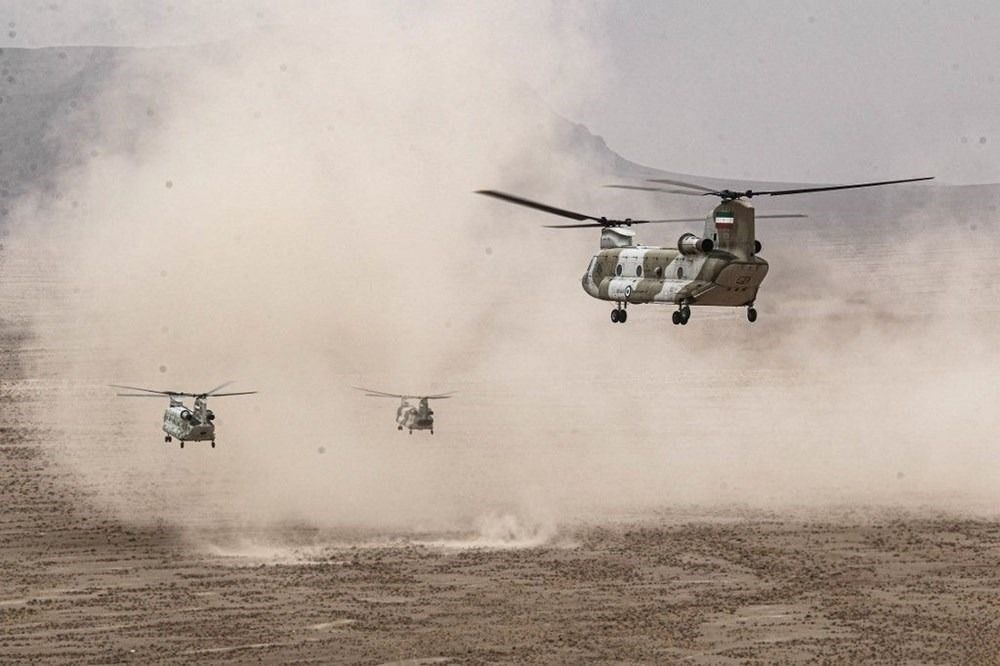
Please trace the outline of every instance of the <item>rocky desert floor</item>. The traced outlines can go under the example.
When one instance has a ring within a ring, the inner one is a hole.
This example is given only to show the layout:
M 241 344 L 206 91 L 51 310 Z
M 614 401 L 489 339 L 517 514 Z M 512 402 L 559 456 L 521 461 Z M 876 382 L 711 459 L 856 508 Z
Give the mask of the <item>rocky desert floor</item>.
M 24 359 L 41 351 L 10 326 L 4 339 L 0 488 L 0 662 L 91 663 L 487 663 L 645 662 L 650 663 L 997 663 L 1000 648 L 1000 521 L 932 511 L 842 508 L 787 513 L 689 507 L 612 520 L 565 525 L 541 543 L 479 544 L 446 534 L 394 534 L 319 530 L 293 524 L 256 532 L 227 526 L 183 530 L 167 525 L 129 526 L 106 514 L 49 454 L 44 442 L 54 434 L 31 424 L 29 406 L 44 396 L 37 382 L 23 376 Z

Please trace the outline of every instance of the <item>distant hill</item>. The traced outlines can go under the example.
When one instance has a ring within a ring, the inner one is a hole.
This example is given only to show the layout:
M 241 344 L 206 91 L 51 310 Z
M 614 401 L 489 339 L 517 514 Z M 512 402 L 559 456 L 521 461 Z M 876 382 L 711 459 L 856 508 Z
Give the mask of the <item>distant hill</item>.
M 150 79 L 143 62 L 163 62 L 170 49 L 140 49 L 120 47 L 53 47 L 32 49 L 0 48 L 0 221 L 6 215 L 10 200 L 31 189 L 40 191 L 52 187 L 57 171 L 84 163 L 100 145 L 104 150 L 127 150 L 130 143 L 157 123 L 157 93 L 163 82 Z M 775 211 L 802 211 L 820 219 L 835 218 L 853 228 L 879 234 L 879 226 L 871 226 L 873 218 L 881 225 L 915 217 L 929 225 L 956 223 L 981 229 L 995 229 L 1000 193 L 1000 185 L 950 186 L 937 183 L 931 185 L 899 186 L 837 194 L 755 199 L 759 208 Z M 562 118 L 557 122 L 560 147 L 616 182 L 635 183 L 650 178 L 675 178 L 712 186 L 745 189 L 797 185 L 793 183 L 730 181 L 644 166 L 625 159 L 584 126 Z M 638 192 L 634 196 L 644 210 L 652 208 L 682 212 L 709 211 L 710 199 Z M 128 86 L 116 85 L 115 111 L 121 121 L 113 136 L 101 135 L 100 111 L 94 103 L 113 74 L 119 83 L 123 78 L 131 82 Z M 158 67 L 158 76 L 172 76 L 168 68 Z M 906 173 L 893 176 L 904 177 L 928 175 Z M 549 113 L 540 102 L 539 113 Z M 808 228 L 813 223 L 795 224 Z

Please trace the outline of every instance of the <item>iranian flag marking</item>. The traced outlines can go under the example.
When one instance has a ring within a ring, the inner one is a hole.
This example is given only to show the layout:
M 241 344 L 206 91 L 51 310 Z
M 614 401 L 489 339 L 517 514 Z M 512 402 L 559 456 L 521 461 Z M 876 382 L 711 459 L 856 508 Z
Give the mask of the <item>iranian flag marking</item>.
M 722 212 L 716 214 L 715 219 L 715 223 L 717 227 L 732 227 L 734 222 L 734 217 L 733 213 L 729 212 Z

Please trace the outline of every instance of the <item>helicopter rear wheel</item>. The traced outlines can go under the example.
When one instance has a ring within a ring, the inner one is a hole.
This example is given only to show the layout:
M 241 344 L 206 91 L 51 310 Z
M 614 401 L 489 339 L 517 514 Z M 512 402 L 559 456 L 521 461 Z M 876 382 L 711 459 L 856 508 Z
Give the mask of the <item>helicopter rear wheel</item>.
M 172 440 L 171 436 L 167 435 L 164 439 L 165 443 L 170 443 Z
M 216 443 L 213 439 L 211 442 L 211 448 L 215 448 L 216 447 Z
M 750 323 L 756 322 L 757 317 L 757 312 L 755 308 L 751 306 L 747 311 L 747 318 Z
M 681 307 L 681 314 L 685 321 L 690 319 L 691 313 L 691 308 L 686 304 Z
M 180 448 L 183 449 L 184 447 L 184 441 L 182 440 L 180 440 Z
M 618 321 L 620 323 L 625 323 L 627 319 L 627 310 L 623 309 L 619 310 Z
M 619 322 L 620 310 L 618 309 L 614 309 L 611 313 L 611 319 L 612 323 L 617 323 Z
M 681 324 L 682 318 L 680 311 L 674 311 L 672 314 L 672 322 L 675 326 Z
M 681 312 L 679 317 L 680 323 L 682 326 L 687 324 L 690 318 L 690 314 L 686 314 L 683 312 Z

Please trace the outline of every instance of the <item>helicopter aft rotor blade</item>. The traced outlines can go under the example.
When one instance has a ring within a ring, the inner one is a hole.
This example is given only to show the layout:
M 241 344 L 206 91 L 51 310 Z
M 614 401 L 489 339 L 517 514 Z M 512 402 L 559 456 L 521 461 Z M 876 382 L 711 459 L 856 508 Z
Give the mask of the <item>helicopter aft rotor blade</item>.
M 356 390 L 365 392 L 368 397 L 376 397 L 397 398 L 404 399 L 416 397 L 414 396 L 388 393 L 361 387 L 351 386 Z
M 840 190 L 853 189 L 932 180 L 935 177 L 920 177 L 915 178 L 881 181 L 876 181 L 841 185 L 808 187 L 777 190 L 766 190 L 756 191 L 749 189 L 742 191 L 736 191 L 728 189 L 716 190 L 699 185 L 668 179 L 648 179 L 648 182 L 665 183 L 689 188 L 700 191 L 703 196 L 712 195 L 717 196 L 725 200 L 731 200 L 743 198 L 750 198 L 761 195 L 778 196 Z
M 235 381 L 231 380 L 224 383 L 202 394 L 206 396 L 212 396 L 218 391 L 227 386 L 231 385 Z
M 205 397 L 221 397 L 234 396 L 256 394 L 259 392 L 257 391 L 246 391 L 244 392 L 239 392 L 217 393 L 210 393 L 205 395 Z M 199 395 L 195 397 L 200 397 Z
M 612 184 L 608 184 L 603 187 L 610 188 L 623 189 L 656 192 L 660 192 L 693 196 L 701 196 L 701 193 L 687 190 L 671 189 L 655 187 L 639 186 Z
M 920 177 L 907 179 L 872 182 L 859 183 L 845 185 L 825 186 L 782 190 L 753 192 L 753 195 L 761 195 L 778 196 L 816 192 L 863 188 L 887 185 L 931 180 L 935 177 Z

